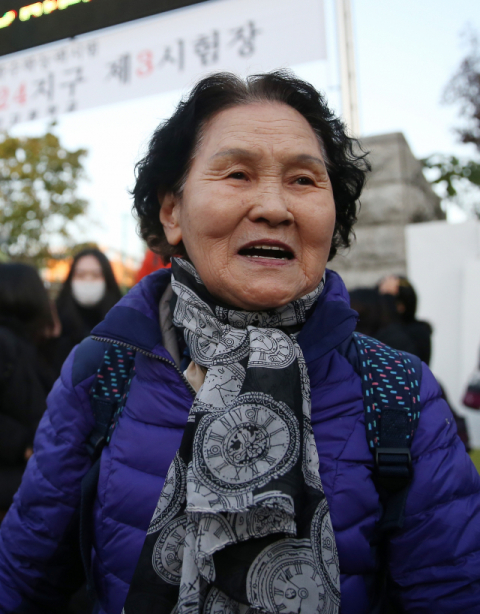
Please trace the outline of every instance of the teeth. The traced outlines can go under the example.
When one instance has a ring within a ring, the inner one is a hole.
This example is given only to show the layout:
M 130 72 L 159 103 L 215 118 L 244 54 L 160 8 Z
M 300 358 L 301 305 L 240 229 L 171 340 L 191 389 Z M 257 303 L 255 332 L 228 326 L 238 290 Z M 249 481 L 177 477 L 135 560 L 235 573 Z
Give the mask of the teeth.
M 287 258 L 285 257 L 277 258 L 279 257 L 272 257 L 256 255 L 246 255 L 246 257 L 253 258 L 259 258 L 277 260 L 287 260 Z
M 282 250 L 284 249 L 276 246 L 270 246 L 259 244 L 261 245 L 256 245 L 251 247 L 267 250 L 284 251 L 286 250 Z
M 251 258 L 259 258 L 277 260 L 288 260 L 291 256 L 285 249 L 278 246 L 268 245 L 262 244 L 260 243 L 241 250 L 244 256 Z M 268 251 L 282 252 L 276 255 L 278 256 L 269 256 L 264 253 Z M 260 253 L 247 253 L 250 252 L 256 252 L 262 251 Z

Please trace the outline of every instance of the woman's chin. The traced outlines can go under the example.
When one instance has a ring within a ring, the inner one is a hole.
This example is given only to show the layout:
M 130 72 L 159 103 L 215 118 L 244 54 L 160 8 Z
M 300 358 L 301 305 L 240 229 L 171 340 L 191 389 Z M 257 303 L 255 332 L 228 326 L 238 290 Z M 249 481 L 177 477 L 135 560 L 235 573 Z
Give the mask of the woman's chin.
M 315 281 L 320 282 L 323 272 L 318 274 L 314 279 L 307 279 L 297 259 L 276 266 L 269 263 L 265 266 L 259 263 L 252 266 L 248 258 L 237 258 L 218 270 L 206 267 L 198 267 L 201 278 L 212 295 L 224 302 L 238 309 L 253 311 L 267 310 L 281 307 L 305 295 L 316 287 Z
M 235 307 L 250 311 L 261 311 L 279 308 L 297 298 L 294 288 L 282 287 L 277 284 L 265 283 L 260 285 L 247 283 L 241 288 L 224 288 L 228 293 L 228 299 L 224 292 L 223 300 Z

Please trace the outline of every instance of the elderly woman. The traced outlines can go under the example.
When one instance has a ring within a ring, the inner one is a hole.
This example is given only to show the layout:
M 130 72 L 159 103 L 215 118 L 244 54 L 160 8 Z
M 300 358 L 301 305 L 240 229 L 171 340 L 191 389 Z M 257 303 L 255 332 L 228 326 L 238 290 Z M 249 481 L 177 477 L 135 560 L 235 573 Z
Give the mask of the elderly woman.
M 203 80 L 152 137 L 148 153 L 138 166 L 134 195 L 141 231 L 152 251 L 173 259 L 172 270 L 153 273 L 132 290 L 67 360 L 36 438 L 34 456 L 1 531 L 0 612 L 61 612 L 65 598 L 76 587 L 78 516 L 83 478 L 92 462 L 86 446 L 95 423 L 91 398 L 106 402 L 105 389 L 120 397 L 98 465 L 99 477 L 90 514 L 93 528 L 88 554 L 97 598 L 96 612 L 104 614 L 199 614 L 242 613 L 363 614 L 386 611 L 386 606 L 417 613 L 478 612 L 480 600 L 480 480 L 456 434 L 451 413 L 426 365 L 422 370 L 420 418 L 411 449 L 413 473 L 402 522 L 384 542 L 377 529 L 384 501 L 372 478 L 374 462 L 367 438 L 359 356 L 352 335 L 357 321 L 340 277 L 325 267 L 339 247 L 348 245 L 367 164 L 321 96 L 309 85 L 281 72 L 240 80 L 230 75 L 216 74 Z M 113 345 L 118 353 L 116 366 L 108 359 L 110 374 L 119 368 L 127 384 L 121 389 L 116 378 L 109 385 L 105 361 Z

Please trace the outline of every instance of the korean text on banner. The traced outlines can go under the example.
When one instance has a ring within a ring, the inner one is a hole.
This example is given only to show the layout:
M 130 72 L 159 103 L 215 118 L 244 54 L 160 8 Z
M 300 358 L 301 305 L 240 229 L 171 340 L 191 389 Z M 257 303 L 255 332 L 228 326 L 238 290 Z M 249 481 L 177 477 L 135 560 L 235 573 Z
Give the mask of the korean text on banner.
M 5 130 L 17 123 L 94 107 L 189 87 L 199 78 L 207 73 L 220 70 L 248 74 L 326 58 L 326 47 L 323 5 L 322 0 L 217 0 L 142 20 L 138 22 L 82 36 L 67 42 L 48 45 L 31 52 L 22 52 L 5 57 L 0 63 L 0 130 Z

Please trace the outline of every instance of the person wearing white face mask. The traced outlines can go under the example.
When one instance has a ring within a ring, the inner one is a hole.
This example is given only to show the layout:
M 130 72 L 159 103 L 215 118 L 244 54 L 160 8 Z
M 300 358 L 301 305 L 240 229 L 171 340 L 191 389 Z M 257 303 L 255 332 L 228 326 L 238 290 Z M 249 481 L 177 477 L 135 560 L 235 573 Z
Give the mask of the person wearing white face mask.
M 98 324 L 121 297 L 121 293 L 115 278 L 110 262 L 100 250 L 92 248 L 80 251 L 75 257 L 67 277 L 64 283 L 57 300 L 57 308 L 62 327 L 62 333 L 58 343 L 56 362 L 59 369 L 73 347 L 89 335 L 92 328 Z
M 103 279 L 73 279 L 72 284 L 72 294 L 75 300 L 83 307 L 90 307 L 99 303 L 103 298 L 105 294 L 106 286 L 105 280 Z M 93 263 L 95 257 L 91 256 L 88 256 L 84 258 L 84 260 L 91 258 Z

